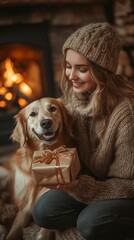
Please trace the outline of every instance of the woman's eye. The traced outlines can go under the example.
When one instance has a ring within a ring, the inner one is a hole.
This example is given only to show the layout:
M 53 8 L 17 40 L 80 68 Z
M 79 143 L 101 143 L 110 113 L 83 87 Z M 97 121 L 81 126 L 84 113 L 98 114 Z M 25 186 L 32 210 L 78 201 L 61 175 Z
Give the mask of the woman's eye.
M 85 73 L 89 70 L 86 68 L 80 68 L 79 71 L 83 73 Z
M 66 64 L 65 68 L 67 68 L 71 69 L 71 66 L 68 64 Z
M 49 112 L 55 112 L 56 111 L 56 107 L 54 106 L 50 106 L 49 108 Z
M 37 115 L 36 112 L 31 112 L 30 115 L 31 117 L 35 117 Z

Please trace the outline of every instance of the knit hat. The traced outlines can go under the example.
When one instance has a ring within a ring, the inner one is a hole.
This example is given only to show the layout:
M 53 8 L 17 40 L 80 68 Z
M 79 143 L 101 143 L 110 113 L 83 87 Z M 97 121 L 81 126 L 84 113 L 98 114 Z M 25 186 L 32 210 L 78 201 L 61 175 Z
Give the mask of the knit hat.
M 107 70 L 115 73 L 117 68 L 120 49 L 121 49 L 120 42 L 114 30 L 110 24 L 105 22 L 103 23 L 96 23 L 90 24 L 81 28 L 80 28 L 73 33 L 65 42 L 63 46 L 63 55 L 67 51 L 65 50 L 69 48 L 74 50 L 84 55 L 86 58 L 102 67 L 103 68 Z

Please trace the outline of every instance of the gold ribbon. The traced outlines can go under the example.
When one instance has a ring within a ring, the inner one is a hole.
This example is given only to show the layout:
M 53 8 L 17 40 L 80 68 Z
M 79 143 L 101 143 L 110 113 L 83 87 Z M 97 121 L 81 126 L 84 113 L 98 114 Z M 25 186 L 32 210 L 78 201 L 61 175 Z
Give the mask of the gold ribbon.
M 49 149 L 45 150 L 44 149 L 43 156 L 43 157 L 39 159 L 34 161 L 34 163 L 38 163 L 37 162 L 49 164 L 54 160 L 56 161 L 56 165 L 55 170 L 56 174 L 57 182 L 60 183 L 58 177 L 58 175 L 60 175 L 63 182 L 64 184 L 65 182 L 65 181 L 64 177 L 62 173 L 62 171 L 60 167 L 59 153 L 61 153 L 65 151 L 66 151 L 66 147 L 67 146 L 63 145 L 61 146 L 58 148 L 57 148 L 54 150 L 53 151 Z

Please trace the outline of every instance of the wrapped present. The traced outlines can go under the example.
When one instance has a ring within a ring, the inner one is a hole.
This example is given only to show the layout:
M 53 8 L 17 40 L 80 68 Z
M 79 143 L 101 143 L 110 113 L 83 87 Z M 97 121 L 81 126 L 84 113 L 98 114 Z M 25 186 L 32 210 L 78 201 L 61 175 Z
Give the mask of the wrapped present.
M 64 145 L 58 148 L 57 147 L 54 151 L 48 150 L 40 151 L 36 151 L 34 152 L 33 161 L 32 167 L 33 175 L 37 184 L 38 185 L 42 185 L 42 186 L 54 184 L 61 184 L 70 183 L 75 179 L 78 174 L 80 170 L 80 164 L 78 154 L 76 148 L 67 148 Z

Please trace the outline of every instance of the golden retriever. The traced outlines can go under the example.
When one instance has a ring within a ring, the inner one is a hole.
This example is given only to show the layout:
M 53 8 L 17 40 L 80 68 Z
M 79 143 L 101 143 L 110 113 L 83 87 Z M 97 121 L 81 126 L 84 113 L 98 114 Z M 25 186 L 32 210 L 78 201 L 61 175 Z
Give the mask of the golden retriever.
M 7 240 L 19 240 L 22 235 L 22 229 L 28 222 L 31 215 L 31 211 L 34 204 L 38 197 L 45 192 L 49 190 L 44 187 L 36 186 L 32 173 L 31 167 L 33 159 L 33 155 L 34 151 L 39 150 L 49 149 L 53 150 L 58 147 L 64 144 L 69 147 L 71 146 L 70 134 L 71 124 L 71 119 L 60 99 L 48 98 L 42 98 L 31 103 L 20 111 L 16 116 L 16 121 L 17 123 L 12 135 L 12 139 L 20 143 L 20 147 L 16 153 L 13 159 L 14 181 L 14 198 L 19 210 L 16 217 L 14 222 L 7 236 Z M 37 239 L 49 239 L 49 231 L 42 228 L 40 232 L 37 236 Z

